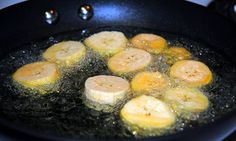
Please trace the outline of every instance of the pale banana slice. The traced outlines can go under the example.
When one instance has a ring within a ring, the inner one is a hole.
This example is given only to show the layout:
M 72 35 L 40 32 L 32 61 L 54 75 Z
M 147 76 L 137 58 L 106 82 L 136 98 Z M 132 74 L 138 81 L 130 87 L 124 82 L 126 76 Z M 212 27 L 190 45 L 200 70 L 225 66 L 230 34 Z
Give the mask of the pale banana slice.
M 92 35 L 84 40 L 85 45 L 91 48 L 95 51 L 97 51 L 100 55 L 105 56 L 111 56 L 123 50 L 126 46 L 128 40 L 122 32 L 114 31 L 104 31 Z
M 151 63 L 152 59 L 152 58 L 151 54 L 145 51 L 140 49 L 130 48 L 128 49 L 123 51 L 115 55 L 108 60 L 108 66 L 110 70 L 114 73 L 118 74 L 122 74 L 129 73 L 144 69 L 146 67 Z
M 52 62 L 57 64 L 61 67 L 70 67 L 74 65 L 80 61 L 85 55 L 86 53 L 86 49 L 84 45 L 80 42 L 76 41 L 64 41 L 53 45 L 46 50 L 43 54 L 43 59 L 44 57 L 47 61 Z
M 31 88 L 42 87 L 40 88 L 45 89 L 41 86 L 48 85 L 52 85 L 60 78 L 60 74 L 57 68 L 56 64 L 48 62 L 33 62 L 35 63 L 27 64 L 18 69 L 13 75 L 13 79 L 20 84 L 26 87 Z
M 140 34 L 139 34 L 135 36 L 131 39 L 131 42 L 134 46 L 135 47 L 146 50 L 147 51 L 152 53 L 156 53 L 157 54 L 161 52 L 166 48 L 167 48 L 167 41 L 162 37 L 154 34 L 142 33 Z
M 138 135 L 141 131 L 142 132 L 146 134 L 150 134 L 147 132 L 151 132 L 153 134 L 159 134 L 158 130 L 161 129 L 165 129 L 169 127 L 175 123 L 176 117 L 174 113 L 172 111 L 167 104 L 158 99 L 151 96 L 142 95 L 132 99 L 127 103 L 125 104 L 120 113 L 120 115 L 122 119 L 129 127 L 128 129 L 130 129 L 132 133 L 135 129 Z
M 170 69 L 170 77 L 174 78 L 175 79 L 183 81 L 187 86 L 194 87 L 200 87 L 209 84 L 212 80 L 212 73 L 208 67 L 203 63 L 198 61 L 192 60 L 183 60 L 175 63 Z
M 144 71 L 146 72 L 141 72 L 135 75 L 131 82 L 131 87 L 133 91 L 137 94 L 145 94 L 150 95 L 157 96 L 157 97 L 161 95 L 163 91 L 170 87 L 170 83 L 169 79 L 159 72 L 158 71 L 154 72 L 150 72 Z
M 163 98 L 166 102 L 170 104 L 175 111 L 176 111 L 178 115 L 183 115 L 181 116 L 189 118 L 189 115 L 192 113 L 198 113 L 202 112 L 208 108 L 209 104 L 208 98 L 199 90 L 195 88 L 191 88 L 181 86 L 167 90 Z
M 86 99 L 99 104 L 102 104 L 114 106 L 120 101 L 121 101 L 125 98 L 128 93 L 130 89 L 130 85 L 128 81 L 120 77 L 115 76 L 103 75 L 99 75 L 97 76 L 91 77 L 86 80 L 85 85 L 85 93 Z

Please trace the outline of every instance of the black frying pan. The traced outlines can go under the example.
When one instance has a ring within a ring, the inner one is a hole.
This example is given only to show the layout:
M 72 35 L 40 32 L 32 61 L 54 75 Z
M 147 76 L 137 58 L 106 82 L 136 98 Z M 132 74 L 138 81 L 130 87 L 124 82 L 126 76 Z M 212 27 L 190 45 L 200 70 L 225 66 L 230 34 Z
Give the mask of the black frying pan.
M 235 102 L 236 90 L 235 83 L 236 85 L 235 68 L 230 66 L 236 62 L 235 52 L 236 42 L 236 28 L 234 24 L 212 12 L 200 6 L 186 2 L 180 1 L 164 1 L 166 0 L 154 1 L 98 1 L 87 0 L 85 1 L 30 1 L 9 7 L 0 11 L 1 26 L 0 27 L 0 57 L 2 61 L 10 53 L 25 48 L 32 48 L 36 44 L 44 43 L 48 45 L 52 44 L 54 40 L 79 39 L 85 37 L 94 32 L 101 30 L 120 30 L 124 32 L 142 32 L 146 31 L 153 32 L 157 32 L 171 38 L 173 34 L 180 39 L 187 38 L 203 44 L 221 54 L 224 58 L 218 58 L 219 64 L 215 66 L 209 62 L 206 63 L 211 67 L 216 67 L 225 80 L 229 80 L 231 84 L 227 89 L 231 91 L 228 96 L 222 96 L 223 100 L 213 103 L 218 107 L 229 102 L 229 107 L 223 112 L 212 122 L 205 124 L 195 125 L 191 128 L 174 134 L 158 137 L 146 138 L 149 140 L 221 140 L 236 129 L 236 115 Z M 30 113 L 21 115 L 17 113 L 17 108 L 13 108 L 8 105 L 14 105 L 17 100 L 10 90 L 6 87 L 1 87 L 1 102 L 6 96 L 9 101 L 1 103 L 0 119 L 1 131 L 6 134 L 23 140 L 28 139 L 34 140 L 39 139 L 68 140 L 72 137 L 61 134 L 53 133 L 44 133 L 43 129 L 47 130 L 47 126 L 42 126 L 38 129 L 25 126 L 28 123 L 38 125 L 41 120 L 34 117 L 34 121 L 28 121 L 28 116 L 32 116 Z M 89 5 L 93 8 L 93 15 L 89 20 L 84 20 L 80 15 L 80 6 Z M 54 24 L 49 24 L 45 18 L 45 10 L 53 9 L 57 11 L 59 17 Z M 88 129 L 88 135 L 93 134 L 89 129 L 98 128 L 91 123 L 86 125 L 80 125 Z M 5 62 L 9 67 L 2 72 L 1 76 L 8 71 L 11 72 L 11 62 Z M 57 123 L 48 123 L 49 125 L 55 125 L 54 129 L 57 129 Z M 110 136 L 110 139 L 114 139 L 119 138 L 119 136 Z M 54 108 L 62 106 L 57 103 Z M 73 101 L 73 97 L 67 97 L 68 99 Z M 202 57 L 202 59 L 207 61 L 207 57 Z M 44 100 L 52 97 L 46 96 Z M 31 99 L 24 98 L 26 102 Z M 81 139 L 80 136 L 73 139 Z M 99 138 L 107 139 L 107 137 L 101 137 Z M 111 127 L 112 131 L 117 130 Z M 232 69 L 224 69 L 228 67 Z M 92 138 L 96 138 L 95 134 Z M 102 131 L 106 128 L 101 128 Z M 227 60 L 226 62 L 220 60 Z M 76 106 L 81 105 L 77 103 Z M 41 123 L 46 125 L 47 123 Z M 68 131 L 69 129 L 63 129 Z

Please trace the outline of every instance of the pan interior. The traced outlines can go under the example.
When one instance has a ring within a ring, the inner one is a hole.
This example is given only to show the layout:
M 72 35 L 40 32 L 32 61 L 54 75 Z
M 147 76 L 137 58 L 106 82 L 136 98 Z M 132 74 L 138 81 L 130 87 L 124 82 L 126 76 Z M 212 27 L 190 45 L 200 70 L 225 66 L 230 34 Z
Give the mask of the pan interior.
M 208 65 L 213 72 L 214 80 L 212 84 L 203 88 L 207 95 L 210 101 L 210 108 L 199 116 L 197 120 L 189 122 L 179 119 L 175 127 L 165 134 L 166 135 L 182 131 L 189 128 L 215 121 L 226 113 L 235 109 L 235 100 L 236 88 L 234 84 L 236 83 L 236 69 L 233 63 L 223 55 L 214 50 L 214 48 L 204 43 L 195 41 L 182 36 L 161 32 L 156 30 L 133 27 L 105 27 L 93 29 L 79 30 L 68 32 L 45 38 L 22 45 L 15 51 L 8 54 L 5 58 L 0 61 L 0 88 L 1 92 L 0 97 L 0 117 L 10 121 L 15 124 L 19 124 L 40 132 L 75 138 L 135 138 L 123 125 L 119 117 L 119 110 L 113 113 L 103 113 L 87 108 L 83 103 L 81 98 L 85 81 L 88 77 L 101 74 L 111 74 L 106 65 L 106 61 L 94 54 L 88 53 L 87 57 L 82 66 L 76 68 L 63 76 L 63 80 L 58 92 L 39 96 L 34 94 L 28 95 L 21 91 L 15 88 L 12 84 L 11 76 L 17 68 L 25 64 L 41 60 L 41 56 L 43 51 L 50 46 L 55 43 L 66 40 L 82 40 L 88 36 L 99 31 L 112 30 L 121 31 L 129 38 L 139 33 L 152 33 L 160 35 L 167 39 L 170 45 L 182 46 L 188 49 L 194 56 L 194 58 L 203 62 Z M 161 69 L 158 71 L 166 71 Z

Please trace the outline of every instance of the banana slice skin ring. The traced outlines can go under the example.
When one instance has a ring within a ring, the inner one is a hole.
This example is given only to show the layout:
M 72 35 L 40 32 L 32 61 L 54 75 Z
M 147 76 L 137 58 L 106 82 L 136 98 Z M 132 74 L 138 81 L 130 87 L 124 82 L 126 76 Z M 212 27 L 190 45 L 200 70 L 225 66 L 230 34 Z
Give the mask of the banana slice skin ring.
M 24 65 L 15 72 L 12 77 L 14 81 L 26 88 L 29 88 L 37 90 L 41 93 L 43 94 L 47 92 L 48 90 L 49 89 L 55 85 L 60 78 L 60 73 L 57 68 L 56 64 L 48 62 L 35 62 L 33 63 Z
M 141 136 L 150 136 L 161 135 L 163 132 L 174 124 L 176 120 L 176 117 L 169 106 L 164 102 L 154 97 L 145 95 L 142 95 L 132 99 L 128 102 L 125 104 L 120 113 L 121 118 L 131 132 Z
M 115 76 L 103 75 L 99 75 L 97 76 L 91 77 L 86 80 L 85 85 L 85 100 L 88 100 L 84 102 L 87 106 L 96 110 L 101 110 L 105 112 L 109 112 L 114 110 L 114 108 L 118 108 L 116 106 L 122 103 L 128 96 L 130 89 L 130 85 L 128 81 L 120 77 Z

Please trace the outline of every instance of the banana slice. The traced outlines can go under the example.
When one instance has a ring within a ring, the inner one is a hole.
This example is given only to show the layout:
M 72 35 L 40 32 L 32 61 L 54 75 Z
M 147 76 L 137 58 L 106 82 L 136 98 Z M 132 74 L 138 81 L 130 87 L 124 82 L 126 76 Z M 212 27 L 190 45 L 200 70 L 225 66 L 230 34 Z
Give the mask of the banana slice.
M 87 46 L 98 52 L 100 55 L 105 56 L 110 56 L 115 54 L 123 50 L 126 46 L 128 40 L 122 32 L 112 31 L 104 31 L 96 34 L 94 34 L 86 39 L 85 40 L 84 42 L 86 46 Z
M 110 70 L 114 73 L 119 74 L 123 74 L 137 71 L 143 69 L 148 66 L 151 63 L 152 59 L 152 55 L 145 51 L 140 49 L 130 48 L 129 49 L 121 52 L 115 55 L 108 60 L 108 66 Z
M 101 110 L 105 111 L 110 109 L 104 109 L 106 107 L 102 107 L 99 105 L 107 105 L 114 106 L 119 102 L 123 100 L 126 96 L 130 89 L 130 85 L 128 81 L 120 77 L 114 76 L 103 75 L 99 75 L 97 76 L 91 77 L 86 80 L 85 85 L 85 95 L 87 100 L 91 101 L 88 106 L 91 107 L 93 106 L 96 110 Z M 99 109 L 100 108 L 101 108 L 103 109 Z
M 131 39 L 131 42 L 134 46 L 135 47 L 142 49 L 144 49 L 148 51 L 153 53 L 157 53 L 157 54 L 163 51 L 167 46 L 167 42 L 163 37 L 153 34 L 141 33 L 143 34 L 139 34 L 135 36 Z
M 142 95 L 135 98 L 134 98 L 127 103 L 125 104 L 120 113 L 120 115 L 123 121 L 128 125 L 128 129 L 130 129 L 132 133 L 133 132 L 139 134 L 143 134 L 144 136 L 149 134 L 154 135 L 158 135 L 159 133 L 159 129 L 166 129 L 175 123 L 176 116 L 175 115 L 166 103 L 162 102 L 162 101 L 151 96 Z
M 131 83 L 131 87 L 135 93 L 142 94 L 150 94 L 154 96 L 160 96 L 160 94 L 170 86 L 170 83 L 167 77 L 166 77 L 162 74 L 159 72 L 141 72 L 137 74 L 136 74 L 134 78 L 132 79 Z
M 76 41 L 65 41 L 55 44 L 46 50 L 43 54 L 43 59 L 44 57 L 47 61 L 52 62 L 57 64 L 61 67 L 70 67 L 74 65 L 80 61 L 85 55 L 86 53 L 86 49 L 84 45 L 80 42 Z
M 191 58 L 191 53 L 189 51 L 182 47 L 173 47 L 169 48 L 163 51 L 163 53 L 167 59 L 167 63 L 171 65 L 178 61 L 182 60 L 186 60 Z
M 13 79 L 20 84 L 26 87 L 30 88 L 34 88 L 41 87 L 43 91 L 44 89 L 43 85 L 44 86 L 49 85 L 53 85 L 58 79 L 59 81 L 60 76 L 59 72 L 57 68 L 56 64 L 48 62 L 37 62 L 29 64 L 23 66 L 16 71 L 13 75 Z M 45 88 L 46 90 L 46 87 Z
M 177 87 L 175 88 L 170 89 L 165 93 L 164 98 L 164 100 L 171 105 L 173 109 L 177 112 L 178 115 L 182 115 L 183 117 L 187 117 L 192 113 L 197 113 L 202 112 L 208 108 L 209 102 L 207 97 L 199 90 L 195 88 L 181 87 Z
M 207 66 L 203 63 L 198 61 L 190 60 L 183 60 L 175 63 L 170 69 L 170 77 L 180 80 L 186 83 L 186 85 L 193 87 L 200 87 L 209 84 L 212 80 L 212 73 Z

